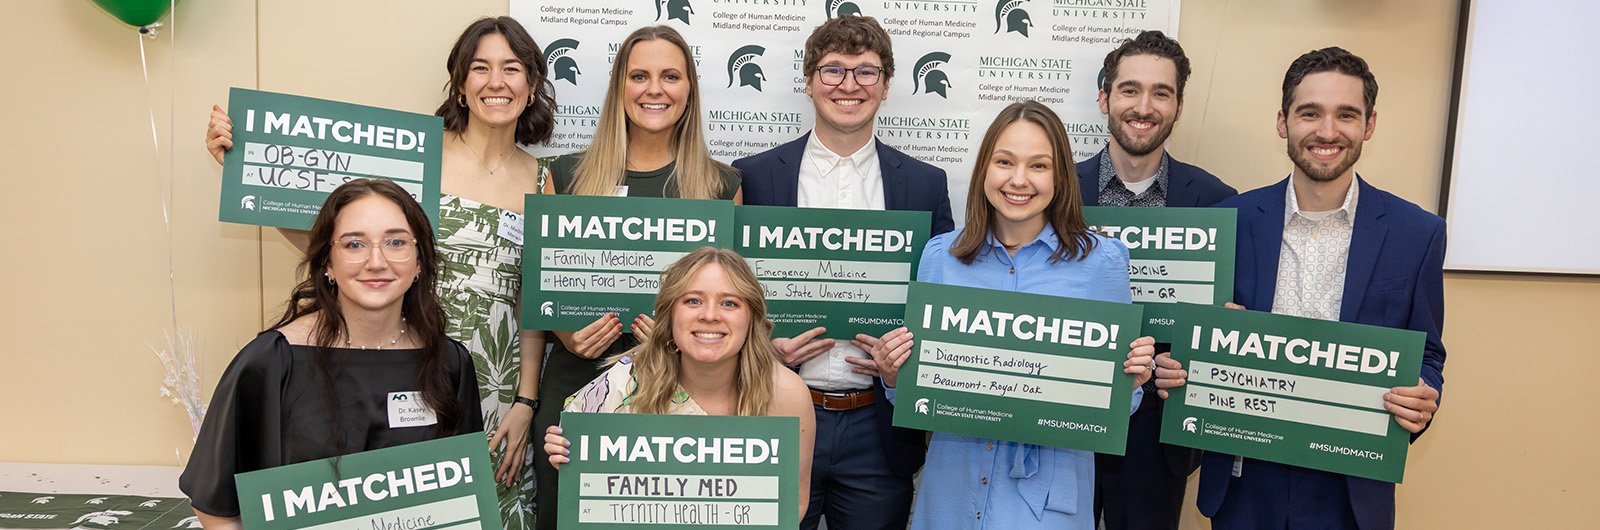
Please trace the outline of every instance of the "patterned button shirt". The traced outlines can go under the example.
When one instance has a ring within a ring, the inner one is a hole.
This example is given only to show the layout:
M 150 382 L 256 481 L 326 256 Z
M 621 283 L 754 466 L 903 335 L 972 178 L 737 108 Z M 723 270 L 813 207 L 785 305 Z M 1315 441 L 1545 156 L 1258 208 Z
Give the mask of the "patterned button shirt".
M 1328 320 L 1338 320 L 1340 311 L 1358 196 L 1358 184 L 1353 178 L 1343 204 L 1337 209 L 1326 212 L 1303 212 L 1298 207 L 1293 180 L 1287 188 L 1285 218 L 1272 313 Z
M 1156 180 L 1144 193 L 1136 195 L 1118 178 L 1108 150 L 1102 150 L 1100 158 L 1099 179 L 1099 205 L 1106 206 L 1165 207 L 1165 190 L 1167 189 L 1168 169 L 1170 157 L 1163 153 L 1160 164 L 1152 178 Z

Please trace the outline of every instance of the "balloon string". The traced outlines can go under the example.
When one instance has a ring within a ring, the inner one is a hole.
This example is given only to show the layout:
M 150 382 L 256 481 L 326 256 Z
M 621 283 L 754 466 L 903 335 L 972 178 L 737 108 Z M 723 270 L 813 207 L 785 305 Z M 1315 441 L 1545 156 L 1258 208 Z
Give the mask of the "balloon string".
M 167 251 L 169 290 L 169 300 L 173 334 L 178 333 L 173 248 L 173 240 L 171 227 L 169 202 L 170 186 L 162 186 L 158 189 L 161 200 L 163 227 L 167 241 Z M 162 177 L 161 165 L 161 152 L 154 105 L 154 92 L 151 84 L 145 45 L 146 36 L 136 32 L 135 36 L 139 43 L 141 66 L 147 94 L 147 106 L 158 184 Z

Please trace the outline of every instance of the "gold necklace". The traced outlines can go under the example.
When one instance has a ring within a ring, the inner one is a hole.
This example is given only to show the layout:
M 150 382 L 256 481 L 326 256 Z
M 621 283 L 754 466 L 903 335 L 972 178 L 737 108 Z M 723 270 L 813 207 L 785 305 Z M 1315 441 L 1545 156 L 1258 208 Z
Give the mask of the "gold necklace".
M 462 137 L 461 141 L 467 148 L 474 157 L 487 172 L 489 176 L 493 176 L 508 163 L 511 155 L 511 151 L 506 151 L 502 157 L 499 164 L 495 168 L 490 168 L 484 158 L 469 144 Z

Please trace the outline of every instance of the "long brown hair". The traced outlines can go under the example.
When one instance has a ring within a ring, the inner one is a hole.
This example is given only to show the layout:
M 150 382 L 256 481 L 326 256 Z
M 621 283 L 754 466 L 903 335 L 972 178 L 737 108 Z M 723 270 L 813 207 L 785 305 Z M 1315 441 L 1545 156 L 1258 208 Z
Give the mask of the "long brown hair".
M 1057 114 L 1044 104 L 1030 99 L 1010 104 L 998 114 L 984 136 L 970 182 L 967 201 L 965 226 L 951 247 L 949 253 L 968 265 L 985 249 L 993 247 L 986 244 L 996 212 L 985 193 L 984 184 L 998 138 L 1006 128 L 1015 123 L 1025 121 L 1038 125 L 1045 131 L 1050 143 L 1053 162 L 1053 196 L 1043 213 L 1048 224 L 1053 228 L 1060 243 L 1057 249 L 1050 257 L 1050 261 L 1082 260 L 1095 248 L 1096 241 L 1082 215 L 1082 199 L 1068 135 Z
M 706 145 L 701 117 L 700 88 L 697 70 L 690 47 L 681 35 L 670 26 L 644 26 L 625 38 L 613 63 L 604 104 L 590 147 L 583 151 L 574 171 L 574 179 L 564 193 L 598 196 L 611 195 L 625 180 L 628 140 L 628 121 L 622 100 L 628 72 L 628 60 L 635 46 L 640 42 L 662 40 L 673 44 L 682 52 L 686 67 L 684 78 L 690 84 L 684 112 L 673 131 L 670 147 L 674 152 L 675 165 L 666 182 L 668 189 L 676 188 L 678 198 L 718 199 L 725 190 L 720 174 L 733 171 L 730 167 L 713 159 Z
M 292 292 L 284 313 L 270 329 L 278 329 L 299 318 L 315 315 L 315 325 L 311 338 L 330 402 L 337 403 L 337 390 L 334 386 L 330 348 L 347 332 L 337 287 L 321 274 L 329 270 L 336 217 L 344 207 L 360 198 L 375 195 L 388 199 L 400 207 L 417 242 L 418 278 L 402 297 L 402 316 L 422 348 L 422 364 L 418 367 L 417 382 L 425 403 L 435 412 L 440 434 L 453 434 L 460 419 L 454 384 L 460 377 L 449 369 L 446 358 L 445 315 L 436 295 L 439 259 L 432 228 L 420 205 L 402 188 L 390 181 L 379 179 L 356 179 L 339 186 L 327 198 L 315 219 L 309 237 L 309 247 L 297 270 L 302 280 Z M 331 407 L 330 412 L 335 423 L 339 422 L 337 407 Z
M 548 78 L 548 67 L 540 47 L 521 24 L 509 16 L 481 18 L 469 25 L 458 38 L 451 50 L 446 63 L 448 78 L 445 87 L 446 98 L 434 113 L 444 119 L 444 131 L 460 134 L 465 130 L 470 117 L 470 111 L 461 100 L 463 96 L 461 89 L 471 68 L 480 40 L 487 35 L 499 34 L 504 37 L 513 53 L 523 64 L 530 89 L 530 99 L 516 121 L 515 142 L 524 145 L 541 144 L 549 140 L 553 132 L 555 107 L 554 88 Z
M 705 265 L 714 263 L 720 266 L 728 277 L 735 292 L 751 313 L 750 324 L 738 360 L 738 367 L 733 384 L 736 398 L 736 414 L 742 416 L 758 416 L 766 414 L 773 400 L 773 378 L 778 355 L 770 339 L 773 326 L 766 313 L 766 303 L 761 285 L 745 260 L 734 251 L 707 246 L 695 250 L 666 269 L 661 276 L 661 287 L 654 305 L 656 323 L 649 339 L 621 355 L 632 357 L 634 379 L 639 383 L 632 402 L 634 413 L 665 413 L 680 386 L 681 370 L 679 349 L 673 337 L 673 313 L 680 298 L 687 292 L 694 277 Z

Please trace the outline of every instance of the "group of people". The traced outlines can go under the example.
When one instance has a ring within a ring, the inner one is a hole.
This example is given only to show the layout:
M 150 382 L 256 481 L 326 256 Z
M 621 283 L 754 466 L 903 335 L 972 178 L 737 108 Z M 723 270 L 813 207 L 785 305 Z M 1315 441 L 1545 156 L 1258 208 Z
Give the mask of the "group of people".
M 521 224 L 523 196 L 530 193 L 716 199 L 752 205 L 930 211 L 932 237 L 920 259 L 918 281 L 1131 303 L 1127 248 L 1089 229 L 1081 206 L 1232 207 L 1240 212 L 1236 296 L 1240 308 L 1424 331 L 1428 338 L 1422 381 L 1384 396 L 1399 425 L 1418 435 L 1429 425 L 1441 391 L 1443 220 L 1356 177 L 1353 166 L 1376 124 L 1376 81 L 1363 59 L 1337 47 L 1302 54 L 1287 70 L 1277 127 L 1296 169 L 1279 183 L 1243 194 L 1201 169 L 1172 159 L 1163 147 L 1181 113 L 1190 64 L 1179 44 L 1156 30 L 1142 33 L 1108 53 L 1097 101 L 1112 137 L 1101 153 L 1075 165 L 1067 129 L 1053 110 L 1033 100 L 1013 103 L 994 117 L 975 157 L 962 228 L 954 226 L 944 172 L 875 139 L 874 122 L 896 68 L 889 34 L 871 17 L 843 16 L 819 25 L 805 42 L 803 69 L 816 120 L 810 134 L 728 166 L 711 158 L 703 137 L 698 77 L 689 44 L 670 26 L 641 27 L 620 45 L 593 142 L 582 152 L 538 160 L 517 147 L 547 142 L 553 130 L 554 94 L 538 44 L 510 17 L 480 19 L 465 30 L 447 57 L 442 194 L 437 228 L 401 188 L 382 180 L 354 180 L 331 193 L 308 233 L 286 233 L 306 253 L 284 317 L 243 349 L 223 374 L 181 484 L 208 530 L 238 526 L 233 474 L 487 429 L 505 528 L 555 528 L 559 465 L 568 461 L 560 411 L 800 417 L 802 528 L 919 528 L 1176 528 L 1188 475 L 1201 466 L 1200 509 L 1219 528 L 1392 528 L 1394 485 L 1310 469 L 1162 445 L 1158 440 L 1162 398 L 1186 381 L 1183 365 L 1147 336 L 1130 343 L 1123 370 L 1135 377 L 1126 457 L 959 435 L 908 430 L 890 425 L 897 377 L 915 339 L 904 327 L 880 336 L 837 337 L 821 326 L 792 337 L 773 337 L 762 288 L 746 262 L 734 252 L 703 247 L 665 270 L 652 314 L 606 315 L 577 331 L 518 330 L 521 240 L 504 227 Z M 227 113 L 215 107 L 205 141 L 218 162 L 233 143 Z M 384 401 L 398 392 L 426 403 L 429 415 L 396 423 Z

